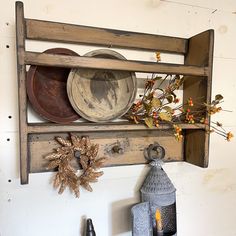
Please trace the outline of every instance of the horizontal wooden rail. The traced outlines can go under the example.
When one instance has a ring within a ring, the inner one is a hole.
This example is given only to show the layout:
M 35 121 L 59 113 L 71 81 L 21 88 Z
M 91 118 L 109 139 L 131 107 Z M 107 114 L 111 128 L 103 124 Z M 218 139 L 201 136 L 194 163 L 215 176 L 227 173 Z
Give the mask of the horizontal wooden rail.
M 100 28 L 76 25 L 62 23 L 52 22 L 30 19 L 26 19 L 26 38 L 33 40 L 50 41 L 68 43 L 72 43 L 101 46 L 123 48 L 140 50 L 153 51 L 159 51 L 171 53 L 176 53 L 183 54 L 187 53 L 188 40 L 186 39 L 174 37 L 163 36 L 148 34 L 117 30 Z
M 131 124 L 127 122 L 116 122 L 112 123 L 101 124 L 93 123 L 75 123 L 67 125 L 60 125 L 56 124 L 46 123 L 28 124 L 28 133 L 32 134 L 39 133 L 50 133 L 71 132 L 83 132 L 104 131 L 119 131 L 152 130 L 164 130 L 171 129 L 171 126 L 167 124 L 161 124 L 160 127 L 156 128 L 157 127 L 149 128 L 145 125 L 139 124 Z M 182 123 L 178 125 L 183 129 L 205 129 L 205 125 L 201 124 L 184 124 Z
M 40 65 L 57 67 L 80 68 L 108 69 L 114 70 L 118 70 L 140 72 L 156 73 L 171 74 L 192 75 L 197 76 L 208 76 L 208 67 L 193 66 L 189 65 L 188 66 L 184 65 L 164 63 L 149 62 L 139 61 L 125 60 L 109 59 L 86 57 L 70 56 L 51 54 L 31 52 L 25 52 L 25 63 L 32 65 Z

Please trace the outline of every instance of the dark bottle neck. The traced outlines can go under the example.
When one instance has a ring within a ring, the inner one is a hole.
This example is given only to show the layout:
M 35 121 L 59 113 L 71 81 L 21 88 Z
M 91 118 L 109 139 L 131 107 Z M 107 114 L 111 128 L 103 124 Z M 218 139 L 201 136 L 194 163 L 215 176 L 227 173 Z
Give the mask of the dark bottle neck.
M 96 233 L 95 233 L 93 224 L 91 219 L 88 219 L 87 221 L 86 236 L 96 236 Z

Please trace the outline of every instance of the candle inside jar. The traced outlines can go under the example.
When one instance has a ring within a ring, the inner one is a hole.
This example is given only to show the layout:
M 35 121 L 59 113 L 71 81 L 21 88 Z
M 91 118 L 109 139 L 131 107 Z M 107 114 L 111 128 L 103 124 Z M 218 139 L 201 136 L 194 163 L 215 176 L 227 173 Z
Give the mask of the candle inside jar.
M 162 221 L 161 214 L 160 210 L 158 209 L 157 208 L 155 216 L 156 220 L 156 223 L 157 231 L 162 231 L 163 229 Z

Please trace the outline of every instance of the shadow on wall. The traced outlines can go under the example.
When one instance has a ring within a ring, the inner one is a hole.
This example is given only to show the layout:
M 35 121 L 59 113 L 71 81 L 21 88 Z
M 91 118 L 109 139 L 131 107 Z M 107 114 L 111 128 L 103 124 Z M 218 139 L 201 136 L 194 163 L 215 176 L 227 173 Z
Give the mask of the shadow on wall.
M 112 203 L 111 205 L 110 212 L 112 217 L 111 222 L 111 230 L 110 235 L 114 236 L 123 233 L 130 232 L 132 229 L 132 222 L 131 209 L 135 204 L 140 203 L 140 189 L 147 174 L 149 170 L 149 169 L 146 165 L 137 179 L 136 183 L 134 187 L 134 197 L 132 198 L 125 199 L 118 201 Z
M 139 202 L 138 198 L 128 198 L 130 199 L 126 199 L 115 202 L 111 204 L 112 225 L 112 235 L 114 236 L 123 233 L 128 232 L 132 230 L 132 225 L 131 210 L 132 206 Z

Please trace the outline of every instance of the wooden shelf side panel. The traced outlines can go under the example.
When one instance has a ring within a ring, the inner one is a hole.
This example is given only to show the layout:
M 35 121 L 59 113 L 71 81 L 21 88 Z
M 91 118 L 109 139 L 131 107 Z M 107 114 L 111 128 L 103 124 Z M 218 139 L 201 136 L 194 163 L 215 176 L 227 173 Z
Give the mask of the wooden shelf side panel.
M 198 77 L 198 79 L 194 76 L 187 76 L 183 87 L 183 91 L 184 103 L 186 103 L 188 98 L 190 97 L 198 103 L 211 103 L 212 72 L 213 57 L 214 37 L 214 30 L 208 30 L 189 39 L 189 45 L 188 54 L 186 55 L 185 62 L 186 65 L 206 66 L 209 68 L 209 72 L 208 76 Z M 185 133 L 184 155 L 184 159 L 188 162 L 198 166 L 204 167 L 208 167 L 209 155 L 209 134 L 204 131 L 206 130 L 186 130 Z M 206 118 L 210 121 L 210 117 L 206 114 Z M 197 105 L 194 107 L 197 108 Z
M 27 99 L 25 82 L 26 74 L 26 68 L 24 59 L 25 49 L 25 24 L 23 4 L 22 2 L 17 2 L 15 11 L 16 15 L 16 37 L 17 59 L 17 63 L 18 85 L 18 89 L 19 111 L 19 119 L 20 141 L 20 163 L 21 173 L 20 171 L 21 179 L 21 184 L 28 184 L 29 166 L 28 149 L 27 144 L 28 140 L 27 125 Z

